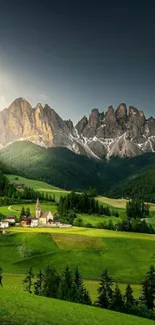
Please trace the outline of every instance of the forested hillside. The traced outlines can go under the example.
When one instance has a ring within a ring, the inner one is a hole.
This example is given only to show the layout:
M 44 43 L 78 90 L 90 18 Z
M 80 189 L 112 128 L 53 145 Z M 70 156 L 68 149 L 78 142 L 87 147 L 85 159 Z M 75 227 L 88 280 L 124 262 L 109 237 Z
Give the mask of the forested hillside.
M 110 197 L 121 198 L 119 197 L 128 198 L 133 198 L 137 197 L 144 200 L 148 202 L 155 202 L 155 167 L 154 167 L 142 172 L 135 177 L 129 180 L 126 180 L 123 182 L 118 186 L 113 188 L 108 194 Z
M 29 178 L 44 181 L 64 189 L 73 190 L 87 190 L 91 187 L 97 189 L 98 194 L 106 194 L 110 191 L 110 196 L 116 197 L 129 196 L 132 191 L 132 183 L 134 179 L 141 172 L 151 168 L 155 167 L 155 153 L 148 153 L 132 158 L 112 158 L 108 161 L 104 158 L 100 160 L 91 159 L 85 156 L 78 155 L 65 148 L 50 148 L 46 149 L 31 143 L 23 141 L 24 142 L 16 142 L 5 148 L 0 151 L 0 162 L 5 165 L 10 166 L 15 169 L 12 173 Z M 124 192 L 123 187 L 125 185 L 118 186 L 122 181 L 131 184 L 130 188 Z M 144 192 L 148 191 L 150 185 L 150 181 L 147 176 L 145 179 L 145 188 Z M 111 191 L 114 187 L 115 191 Z M 149 191 L 151 194 L 152 188 Z

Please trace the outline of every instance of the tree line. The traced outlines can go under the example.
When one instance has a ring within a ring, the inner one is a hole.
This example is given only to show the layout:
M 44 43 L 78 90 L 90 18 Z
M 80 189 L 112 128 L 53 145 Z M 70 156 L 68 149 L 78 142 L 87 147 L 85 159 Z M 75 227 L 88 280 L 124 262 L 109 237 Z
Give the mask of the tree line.
M 108 273 L 107 268 L 102 274 L 100 280 L 100 285 L 98 291 L 98 296 L 95 305 L 101 308 L 105 308 L 121 312 L 138 316 L 155 320 L 155 314 L 154 310 L 155 304 L 155 270 L 154 266 L 150 266 L 149 270 L 146 274 L 142 282 L 141 286 L 140 297 L 136 300 L 133 295 L 133 291 L 132 287 L 128 284 L 125 290 L 125 294 L 122 293 L 117 283 L 113 289 L 114 283 L 112 277 Z
M 72 224 L 73 224 L 74 219 L 78 216 L 75 215 L 78 213 L 85 213 L 91 215 L 91 214 L 95 214 L 101 216 L 105 215 L 107 216 L 111 216 L 113 212 L 113 216 L 119 217 L 119 216 L 118 212 L 114 211 L 110 211 L 112 210 L 107 206 L 102 205 L 104 204 L 99 204 L 98 199 L 97 201 L 91 193 L 92 192 L 85 192 L 87 191 L 80 193 L 80 194 L 73 191 L 66 196 L 61 196 L 59 200 L 58 209 L 58 215 L 60 219 L 64 222 L 68 222 Z
M 96 301 L 92 303 L 89 292 L 85 288 L 82 277 L 79 271 L 78 267 L 73 271 L 67 266 L 60 276 L 55 269 L 49 264 L 43 273 L 41 269 L 35 277 L 31 266 L 29 269 L 23 282 L 24 290 L 32 294 L 74 302 L 89 305 L 93 305 L 97 307 L 134 315 L 155 320 L 155 314 L 154 310 L 155 306 L 155 267 L 152 265 L 144 277 L 141 286 L 140 294 L 139 298 L 135 299 L 133 294 L 133 290 L 129 283 L 128 286 L 127 284 L 124 295 L 121 291 L 117 283 L 114 286 L 114 282 L 107 269 L 105 269 L 101 275 L 98 290 L 98 295 Z
M 10 185 L 9 190 L 4 192 L 7 193 L 2 197 L 1 195 L 0 198 L 0 206 L 12 205 L 14 204 L 23 203 L 27 201 L 31 202 L 35 202 L 38 197 L 41 201 L 55 202 L 55 194 L 52 195 L 48 193 L 38 192 L 40 191 L 35 191 L 31 188 L 30 187 L 26 187 L 21 191 L 15 189 L 14 186 Z
M 33 273 L 32 267 L 30 267 L 23 282 L 24 290 L 39 296 L 43 296 L 53 298 L 80 303 L 82 304 L 91 305 L 92 303 L 89 294 L 84 285 L 83 280 L 79 272 L 78 267 L 73 271 L 67 266 L 60 276 L 55 268 L 50 265 L 49 264 L 43 273 L 41 269 L 35 277 Z

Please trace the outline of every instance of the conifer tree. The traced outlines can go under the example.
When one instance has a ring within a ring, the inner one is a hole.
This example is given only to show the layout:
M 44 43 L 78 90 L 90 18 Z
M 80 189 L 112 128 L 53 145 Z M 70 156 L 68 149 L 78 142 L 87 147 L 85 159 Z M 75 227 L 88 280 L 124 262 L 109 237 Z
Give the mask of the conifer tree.
M 116 284 L 112 299 L 112 309 L 116 311 L 122 311 L 123 309 L 123 299 L 122 294 L 120 290 L 120 289 L 117 284 Z
M 20 217 L 25 216 L 25 208 L 23 206 L 21 209 Z
M 25 278 L 23 281 L 24 290 L 30 292 L 28 293 L 32 293 L 33 281 L 34 277 L 33 273 L 32 268 L 31 266 L 30 269 L 29 269 Z
M 25 216 L 27 216 L 27 217 L 31 215 L 30 209 L 27 207 L 25 211 Z
M 83 288 L 83 294 L 82 299 L 83 297 L 82 302 L 82 303 L 88 305 L 92 305 L 91 299 L 89 293 L 86 289 L 87 288 Z
M 111 308 L 112 302 L 113 292 L 112 287 L 113 283 L 112 279 L 108 274 L 108 273 L 107 269 L 105 269 L 101 276 L 100 281 L 100 286 L 98 290 L 98 295 L 99 293 L 96 304 L 100 307 L 105 308 Z
M 40 270 L 36 277 L 36 280 L 34 284 L 34 294 L 37 295 L 41 296 L 43 293 L 44 277 L 44 276 L 41 270 Z
M 155 306 L 155 270 L 154 266 L 151 266 L 148 272 L 147 272 L 145 277 L 142 283 L 142 288 L 140 300 L 146 305 L 148 309 L 153 309 Z
M 84 304 L 91 305 L 91 300 L 88 292 L 84 286 L 82 278 L 79 272 L 78 267 L 75 270 L 73 280 L 72 298 L 72 301 Z
M 60 282 L 60 278 L 58 274 L 57 273 L 56 269 L 54 268 L 50 265 L 49 264 L 45 270 L 44 277 L 43 291 L 43 295 L 47 297 L 57 298 L 58 296 L 59 286 Z
M 59 293 L 59 299 L 65 300 L 68 301 L 73 301 L 73 279 L 72 272 L 68 266 L 67 266 L 64 271 L 62 275 L 60 284 Z
M 124 306 L 126 310 L 127 311 L 131 310 L 129 309 L 132 308 L 134 306 L 134 302 L 135 302 L 133 294 L 133 290 L 129 284 L 128 284 L 125 291 L 124 300 Z

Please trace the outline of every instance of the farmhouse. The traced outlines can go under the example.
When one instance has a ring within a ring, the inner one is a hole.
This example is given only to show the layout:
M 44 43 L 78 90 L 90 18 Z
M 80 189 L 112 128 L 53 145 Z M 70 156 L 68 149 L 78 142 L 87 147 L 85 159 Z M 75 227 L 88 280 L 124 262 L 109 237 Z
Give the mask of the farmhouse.
M 9 226 L 9 222 L 5 220 L 1 220 L 3 221 L 0 221 L 0 229 L 8 228 Z
M 39 223 L 39 220 L 36 218 L 31 218 L 31 227 L 37 227 Z
M 5 221 L 6 221 L 10 224 L 8 225 L 15 225 L 16 220 L 16 216 L 10 215 L 8 216 L 6 216 Z

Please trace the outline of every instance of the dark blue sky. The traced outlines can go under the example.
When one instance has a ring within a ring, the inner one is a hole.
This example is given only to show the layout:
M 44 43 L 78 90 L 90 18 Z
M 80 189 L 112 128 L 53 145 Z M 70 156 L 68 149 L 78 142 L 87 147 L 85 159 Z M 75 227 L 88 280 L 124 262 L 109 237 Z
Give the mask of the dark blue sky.
M 109 105 L 117 107 L 120 102 L 125 102 L 128 106 L 133 105 L 144 110 L 147 116 L 155 114 L 155 1 L 131 1 L 77 0 L 59 0 L 55 1 L 27 0 L 0 0 L 0 108 L 6 107 L 15 97 L 26 97 L 33 105 L 39 102 L 47 102 L 64 118 L 70 118 L 75 122 L 85 114 L 87 115 L 93 107 L 97 107 L 101 110 L 106 110 Z

